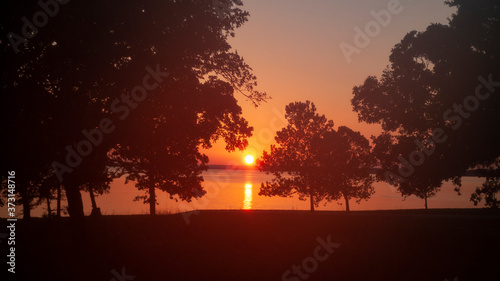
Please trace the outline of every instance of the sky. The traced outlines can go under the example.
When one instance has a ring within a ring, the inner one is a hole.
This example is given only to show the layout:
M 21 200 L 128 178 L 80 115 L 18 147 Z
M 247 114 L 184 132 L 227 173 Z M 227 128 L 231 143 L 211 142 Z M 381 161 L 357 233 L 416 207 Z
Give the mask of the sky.
M 246 154 L 251 154 L 258 157 L 274 143 L 275 132 L 286 125 L 284 114 L 285 106 L 291 102 L 309 100 L 315 103 L 317 112 L 334 121 L 335 127 L 347 126 L 356 131 L 360 131 L 367 138 L 380 132 L 380 126 L 359 123 L 357 114 L 351 110 L 352 87 L 362 84 L 369 75 L 379 76 L 388 64 L 391 50 L 411 30 L 424 31 L 429 24 L 436 23 L 446 24 L 455 10 L 444 4 L 444 0 L 315 0 L 245 0 L 242 8 L 250 13 L 249 21 L 236 30 L 236 38 L 229 38 L 229 43 L 252 68 L 258 79 L 258 90 L 266 92 L 273 98 L 256 108 L 240 94 L 235 95 L 243 109 L 243 115 L 254 128 L 254 134 L 249 140 L 249 146 L 245 152 L 225 152 L 223 140 L 215 144 L 213 148 L 204 151 L 210 158 L 210 164 L 229 165 L 235 164 L 241 165 Z M 357 48 L 357 53 L 346 56 L 340 45 Z M 361 30 L 369 40 L 363 41 L 361 34 L 355 44 L 355 37 Z M 378 23 L 373 14 L 381 15 Z

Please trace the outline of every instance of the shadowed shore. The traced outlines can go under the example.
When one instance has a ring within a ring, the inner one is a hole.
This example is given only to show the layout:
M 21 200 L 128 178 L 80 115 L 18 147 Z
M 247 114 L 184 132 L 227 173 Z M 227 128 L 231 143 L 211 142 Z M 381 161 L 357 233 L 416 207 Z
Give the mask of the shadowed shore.
M 122 267 L 128 277 L 134 280 L 282 280 L 282 274 L 294 265 L 302 265 L 305 258 L 313 257 L 319 238 L 325 240 L 331 234 L 331 241 L 341 245 L 323 261 L 319 261 L 316 270 L 308 274 L 308 280 L 450 280 L 457 276 L 461 280 L 499 280 L 500 246 L 500 211 L 481 209 L 447 210 L 412 210 L 340 212 L 328 211 L 202 211 L 189 217 L 190 223 L 186 224 L 182 214 L 155 216 L 105 216 L 98 218 L 86 218 L 88 243 L 73 243 L 69 237 L 70 229 L 69 220 L 65 218 L 58 220 L 34 219 L 28 222 L 19 221 L 17 229 L 17 253 L 16 280 L 77 280 L 110 280 L 115 277 L 111 271 L 122 274 Z M 287 280 L 304 280 L 296 275 L 290 274 Z M 3 230 L 7 221 L 2 220 Z

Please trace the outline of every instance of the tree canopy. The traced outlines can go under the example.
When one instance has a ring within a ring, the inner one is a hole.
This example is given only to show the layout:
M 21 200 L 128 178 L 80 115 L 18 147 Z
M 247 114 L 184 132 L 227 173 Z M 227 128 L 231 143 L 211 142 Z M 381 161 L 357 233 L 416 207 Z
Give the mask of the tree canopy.
M 500 156 L 500 139 L 498 117 L 499 98 L 497 94 L 500 89 L 500 37 L 500 8 L 498 1 L 484 0 L 479 1 L 461 0 L 452 0 L 445 3 L 458 9 L 447 25 L 439 24 L 432 24 L 423 32 L 411 31 L 392 49 L 389 66 L 380 78 L 369 76 L 362 85 L 354 87 L 352 102 L 353 108 L 358 114 L 360 121 L 381 124 L 384 132 L 374 140 L 375 152 L 385 172 L 378 177 L 397 186 L 403 195 L 415 195 L 425 199 L 437 192 L 445 180 L 452 180 L 458 189 L 461 184 L 460 178 L 466 170 L 493 166 Z
M 316 136 L 312 144 L 312 149 L 318 160 L 318 177 L 321 181 L 327 195 L 326 198 L 329 201 L 338 200 L 342 198 L 345 200 L 346 210 L 350 211 L 349 202 L 350 199 L 355 198 L 358 204 L 362 199 L 368 200 L 374 193 L 374 189 L 372 185 L 374 181 L 373 177 L 370 173 L 375 161 L 374 157 L 371 154 L 371 147 L 369 141 L 360 132 L 356 132 L 345 126 L 340 126 L 336 131 L 332 131 L 320 136 Z
M 240 1 L 228 1 L 222 14 L 217 2 L 182 0 L 137 2 L 109 1 L 98 3 L 58 1 L 46 9 L 33 2 L 7 1 L 2 3 L 2 15 L 0 47 L 2 54 L 2 121 L 12 136 L 2 148 L 2 171 L 16 168 L 28 183 L 48 175 L 56 177 L 65 185 L 70 216 L 84 216 L 80 192 L 81 187 L 98 182 L 108 183 L 111 178 L 123 175 L 137 182 L 138 188 L 145 189 L 152 198 L 147 201 L 155 205 L 153 186 L 185 200 L 203 194 L 200 172 L 205 169 L 208 158 L 199 152 L 200 147 L 209 148 L 219 137 L 226 141 L 228 150 L 243 149 L 252 129 L 242 117 L 234 93 L 238 92 L 256 105 L 268 98 L 266 94 L 256 90 L 257 83 L 251 69 L 226 41 L 248 18 L 249 13 L 239 9 Z M 26 18 L 30 23 L 19 20 L 26 15 L 35 15 L 40 9 L 48 13 L 47 21 L 41 24 L 35 16 Z
M 288 197 L 297 194 L 300 200 L 304 200 L 309 196 L 311 211 L 324 199 L 330 201 L 344 197 L 348 211 L 350 198 L 367 199 L 373 192 L 372 184 L 373 180 L 369 174 L 370 162 L 370 146 L 368 140 L 359 133 L 342 126 L 335 132 L 333 120 L 329 120 L 323 115 L 316 113 L 316 106 L 310 101 L 305 102 L 294 102 L 287 105 L 285 117 L 288 122 L 287 126 L 276 133 L 276 145 L 271 145 L 270 152 L 264 151 L 262 157 L 258 160 L 259 169 L 275 176 L 273 179 L 262 184 L 259 195 Z

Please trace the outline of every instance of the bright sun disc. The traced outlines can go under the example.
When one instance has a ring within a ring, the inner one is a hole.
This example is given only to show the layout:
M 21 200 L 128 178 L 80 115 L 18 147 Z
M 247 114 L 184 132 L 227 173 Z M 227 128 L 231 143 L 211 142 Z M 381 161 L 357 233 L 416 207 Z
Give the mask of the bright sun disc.
M 245 163 L 248 164 L 253 164 L 255 159 L 254 158 L 252 155 L 246 155 L 244 159 Z

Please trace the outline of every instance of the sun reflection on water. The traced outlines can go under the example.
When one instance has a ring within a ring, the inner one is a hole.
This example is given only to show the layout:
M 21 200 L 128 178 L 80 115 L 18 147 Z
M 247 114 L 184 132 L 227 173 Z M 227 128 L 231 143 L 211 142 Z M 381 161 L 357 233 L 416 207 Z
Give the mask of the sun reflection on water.
M 252 184 L 250 183 L 246 183 L 244 187 L 245 188 L 244 193 L 243 209 L 248 210 L 252 209 Z

